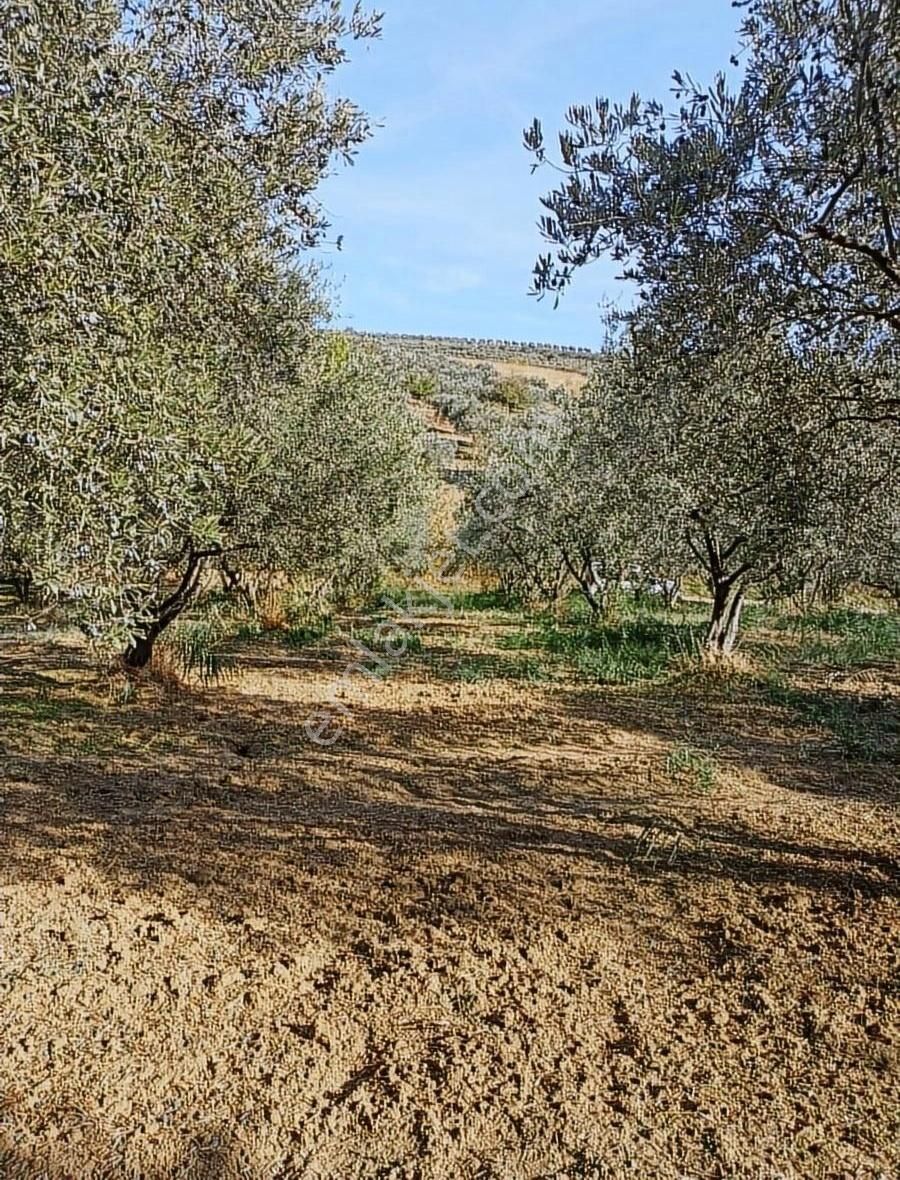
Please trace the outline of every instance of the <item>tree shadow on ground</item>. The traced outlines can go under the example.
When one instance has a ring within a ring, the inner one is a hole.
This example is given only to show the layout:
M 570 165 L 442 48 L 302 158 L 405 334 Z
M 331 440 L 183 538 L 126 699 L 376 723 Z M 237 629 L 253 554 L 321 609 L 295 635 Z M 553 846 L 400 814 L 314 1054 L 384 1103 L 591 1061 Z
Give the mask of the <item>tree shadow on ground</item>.
M 767 695 L 772 702 L 788 709 L 799 719 L 829 732 L 838 750 L 846 757 L 869 763 L 884 763 L 900 771 L 900 695 L 861 694 L 822 687 L 798 689 L 794 687 L 775 684 L 767 687 Z
M 472 683 L 481 681 L 500 680 L 538 682 L 552 679 L 552 670 L 536 656 L 523 651 L 518 655 L 468 650 L 446 646 L 439 646 L 430 641 L 426 653 L 418 659 L 419 665 L 427 668 L 431 675 L 442 681 Z
M 346 718 L 343 737 L 330 749 L 310 743 L 304 731 L 305 712 L 275 700 L 218 690 L 91 712 L 75 697 L 59 719 L 78 727 L 75 746 L 40 749 L 12 740 L 2 756 L 0 837 L 7 880 L 47 880 L 50 863 L 77 858 L 131 888 L 174 892 L 225 922 L 241 922 L 247 910 L 350 932 L 363 912 L 390 927 L 414 918 L 438 926 L 499 922 L 512 911 L 542 923 L 573 915 L 571 881 L 579 878 L 579 912 L 612 918 L 630 907 L 635 924 L 658 925 L 661 911 L 633 905 L 638 891 L 664 901 L 692 883 L 777 884 L 842 895 L 853 888 L 873 897 L 900 895 L 900 866 L 885 841 L 856 844 L 817 828 L 804 839 L 717 814 L 715 803 L 690 805 L 664 780 L 655 754 L 639 757 L 613 739 L 622 731 L 672 743 L 715 733 L 724 753 L 792 790 L 859 800 L 862 786 L 855 776 L 824 759 L 798 762 L 792 739 L 729 716 L 727 703 L 697 711 L 695 702 L 652 694 L 552 693 L 528 715 L 466 712 L 446 706 L 407 710 L 360 703 Z M 0 662 L 0 701 L 41 700 L 46 654 Z M 54 728 L 38 713 L 34 732 Z M 883 802 L 874 786 L 867 797 Z
M 770 779 L 773 784 L 801 794 L 817 794 L 838 800 L 864 801 L 888 806 L 900 804 L 900 780 L 896 774 L 900 715 L 900 698 L 880 699 L 876 708 L 841 693 L 824 689 L 790 693 L 792 705 L 762 692 L 754 681 L 749 695 L 711 688 L 698 693 L 690 686 L 685 693 L 676 685 L 636 692 L 628 690 L 616 693 L 580 692 L 565 694 L 562 704 L 569 716 L 638 733 L 650 733 L 670 743 L 691 743 L 709 748 L 724 763 L 756 772 Z M 865 739 L 858 728 L 855 742 L 835 740 L 837 720 L 825 725 L 826 718 L 856 719 L 861 726 L 871 720 Z

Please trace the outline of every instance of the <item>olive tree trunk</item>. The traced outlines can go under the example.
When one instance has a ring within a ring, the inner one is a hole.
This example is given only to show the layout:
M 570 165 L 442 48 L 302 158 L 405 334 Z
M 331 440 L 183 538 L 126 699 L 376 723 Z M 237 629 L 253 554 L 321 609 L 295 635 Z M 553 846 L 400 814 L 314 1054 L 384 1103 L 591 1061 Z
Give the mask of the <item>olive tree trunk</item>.
M 715 535 L 701 512 L 697 510 L 690 514 L 691 521 L 699 527 L 701 544 L 697 542 L 688 528 L 686 539 L 693 553 L 705 568 L 713 597 L 711 616 L 706 635 L 705 646 L 707 651 L 717 656 L 729 657 L 736 648 L 744 599 L 744 581 L 754 564 L 746 560 L 729 571 L 728 564 L 746 542 L 747 537 L 737 536 L 724 547 Z
M 123 661 L 128 668 L 139 669 L 146 667 L 152 658 L 156 635 L 143 634 L 133 637 L 132 641 L 123 656 Z
M 134 634 L 122 657 L 125 666 L 134 669 L 142 669 L 150 663 L 157 639 L 184 611 L 196 596 L 206 558 L 222 556 L 222 551 L 218 547 L 205 550 L 195 550 L 189 543 L 186 548 L 186 567 L 177 588 L 165 599 L 151 607 L 148 618 Z
M 744 601 L 744 588 L 734 580 L 727 578 L 713 585 L 713 600 L 712 613 L 706 636 L 706 648 L 717 655 L 728 656 L 732 654 L 738 638 L 741 613 Z
M 578 561 L 574 560 L 564 547 L 561 551 L 565 568 L 578 587 L 579 591 L 590 609 L 592 621 L 596 621 L 598 617 L 606 614 L 609 606 L 609 584 L 608 579 L 601 583 L 593 576 L 590 550 L 580 549 Z

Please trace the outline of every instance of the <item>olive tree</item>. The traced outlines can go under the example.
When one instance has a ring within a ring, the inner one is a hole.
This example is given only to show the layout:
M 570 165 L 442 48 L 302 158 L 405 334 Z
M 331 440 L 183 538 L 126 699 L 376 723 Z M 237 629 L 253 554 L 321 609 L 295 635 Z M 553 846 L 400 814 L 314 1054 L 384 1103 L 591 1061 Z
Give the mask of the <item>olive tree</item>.
M 214 561 L 230 590 L 276 579 L 318 584 L 323 595 L 338 600 L 354 589 L 372 585 L 388 566 L 414 566 L 425 549 L 437 473 L 424 428 L 409 408 L 393 369 L 375 349 L 321 334 L 303 350 L 301 364 L 244 409 L 244 439 L 206 487 L 206 495 L 219 506 L 216 527 L 221 543 L 193 553 L 177 569 L 160 564 L 149 602 L 134 630 L 125 662 L 142 667 L 150 658 L 156 639 L 199 593 L 204 567 Z
M 559 141 L 560 181 L 544 200 L 543 232 L 554 249 L 536 264 L 535 289 L 559 295 L 579 268 L 602 255 L 615 259 L 639 288 L 639 304 L 627 315 L 635 343 L 645 336 L 650 350 L 703 360 L 741 335 L 750 339 L 777 326 L 794 345 L 825 343 L 869 357 L 882 348 L 891 369 L 900 325 L 900 143 L 900 10 L 894 0 L 745 0 L 735 82 L 720 73 L 709 86 L 675 72 L 672 103 L 633 98 L 618 106 L 607 99 L 572 107 Z M 898 424 L 900 411 L 895 384 L 851 385 L 829 391 L 832 412 Z M 525 136 L 538 164 L 550 159 L 539 122 Z
M 329 99 L 323 81 L 344 59 L 346 38 L 377 33 L 376 20 L 324 0 L 283 0 L 267 6 L 244 0 L 0 0 L 0 563 L 49 594 L 76 602 L 85 625 L 142 662 L 146 645 L 190 601 L 205 563 L 257 543 L 240 514 L 272 474 L 271 436 L 257 427 L 263 408 L 276 418 L 287 387 L 299 380 L 320 308 L 312 276 L 299 268 L 300 256 L 326 231 L 313 190 L 335 156 L 348 158 L 370 132 L 364 116 L 349 102 Z
M 628 367 L 618 358 L 606 357 L 597 367 L 584 392 L 555 409 L 525 415 L 496 432 L 489 447 L 485 468 L 471 490 L 462 542 L 467 551 L 477 553 L 476 564 L 500 577 L 501 584 L 552 607 L 568 587 L 576 586 L 595 616 L 607 610 L 610 591 L 628 567 L 639 564 L 647 570 L 673 569 L 672 546 L 668 539 L 674 520 L 665 487 L 666 471 L 662 466 L 645 465 L 638 496 L 633 473 L 646 454 L 645 439 L 637 429 L 625 375 Z
M 607 610 L 612 590 L 641 570 L 639 588 L 645 577 L 678 575 L 682 570 L 672 538 L 678 535 L 679 520 L 669 486 L 670 474 L 666 465 L 653 462 L 644 416 L 643 392 L 632 380 L 629 358 L 609 355 L 597 365 L 584 391 L 566 407 L 561 445 L 557 448 L 554 494 L 547 509 L 553 522 L 558 544 L 572 578 L 595 616 Z
M 864 564 L 858 556 L 873 535 L 889 532 L 899 465 L 878 424 L 833 419 L 827 408 L 831 393 L 847 386 L 846 366 L 827 354 L 799 356 L 775 336 L 718 353 L 700 372 L 687 372 L 679 365 L 648 367 L 635 357 L 622 371 L 624 395 L 619 406 L 637 443 L 628 454 L 630 494 L 663 547 L 671 546 L 672 561 L 682 561 L 686 554 L 708 583 L 712 599 L 706 643 L 712 653 L 728 655 L 735 649 L 744 599 L 751 588 L 764 596 L 793 592 L 814 570 L 828 568 L 845 580 Z
M 547 427 L 525 433 L 523 424 L 502 439 L 473 494 L 466 536 L 480 541 L 479 558 L 504 577 L 512 570 L 551 600 L 561 592 L 551 577 L 566 571 L 596 613 L 604 608 L 604 593 L 629 566 L 666 578 L 696 570 L 708 584 L 711 600 L 705 647 L 716 656 L 730 655 L 738 641 L 742 609 L 748 592 L 767 598 L 792 593 L 818 575 L 840 586 L 868 570 L 884 570 L 896 552 L 898 460 L 882 427 L 866 421 L 834 419 L 827 408 L 831 393 L 866 378 L 857 365 L 827 354 L 798 356 L 776 336 L 718 353 L 699 373 L 677 364 L 645 364 L 639 353 L 624 353 L 599 367 L 584 393 Z
M 550 608 L 558 602 L 570 577 L 550 517 L 550 507 L 553 502 L 556 472 L 554 461 L 561 439 L 560 421 L 545 411 L 533 411 L 495 428 L 485 441 L 483 464 L 467 491 L 462 524 L 457 537 L 457 548 L 473 568 L 497 578 L 502 589 L 509 594 Z
M 346 589 L 370 585 L 391 565 L 414 569 L 424 558 L 437 483 L 437 462 L 424 426 L 410 407 L 395 365 L 375 346 L 325 334 L 304 354 L 302 372 L 286 386 L 281 398 L 252 410 L 253 433 L 266 441 L 267 462 L 254 494 L 234 510 L 235 551 L 229 565 L 233 572 L 257 576 L 274 572 L 327 582 L 340 598 Z

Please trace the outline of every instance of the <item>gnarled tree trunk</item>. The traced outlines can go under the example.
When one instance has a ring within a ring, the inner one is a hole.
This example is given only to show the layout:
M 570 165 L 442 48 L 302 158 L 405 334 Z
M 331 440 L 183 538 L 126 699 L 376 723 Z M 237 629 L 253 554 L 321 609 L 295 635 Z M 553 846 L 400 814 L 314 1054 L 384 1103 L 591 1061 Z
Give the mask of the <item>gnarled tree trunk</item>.
M 713 585 L 713 603 L 712 614 L 706 636 L 706 648 L 717 655 L 728 656 L 732 653 L 736 644 L 744 598 L 743 588 L 733 578 L 726 578 Z
M 123 656 L 123 660 L 126 666 L 133 669 L 141 669 L 148 665 L 152 657 L 154 644 L 157 636 L 148 633 L 135 636 Z
M 579 562 L 575 562 L 564 547 L 561 551 L 565 569 L 576 583 L 590 610 L 592 621 L 606 613 L 609 605 L 609 583 L 607 579 L 601 580 L 595 577 L 590 551 L 586 549 L 579 550 Z
M 713 596 L 712 611 L 705 642 L 707 651 L 717 656 L 730 656 L 736 647 L 744 598 L 744 579 L 753 567 L 752 561 L 745 561 L 729 572 L 726 565 L 746 542 L 745 536 L 735 537 L 723 549 L 700 509 L 690 513 L 691 520 L 699 526 L 703 545 L 696 544 L 689 528 L 686 535 L 687 542 L 695 555 L 706 569 Z
M 187 564 L 179 585 L 168 597 L 151 608 L 150 617 L 132 637 L 131 642 L 122 657 L 126 667 L 137 669 L 145 668 L 151 661 L 155 643 L 164 630 L 181 615 L 196 594 L 206 558 L 222 556 L 222 550 L 218 547 L 196 551 L 189 542 L 186 548 Z

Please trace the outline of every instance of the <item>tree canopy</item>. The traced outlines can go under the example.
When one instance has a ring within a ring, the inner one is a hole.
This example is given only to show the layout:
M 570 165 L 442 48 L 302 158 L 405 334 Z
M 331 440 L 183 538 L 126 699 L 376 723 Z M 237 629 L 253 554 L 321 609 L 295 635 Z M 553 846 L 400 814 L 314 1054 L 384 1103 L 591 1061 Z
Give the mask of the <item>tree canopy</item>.
M 671 103 L 634 97 L 623 105 L 604 99 L 571 108 L 558 142 L 561 179 L 544 200 L 542 228 L 554 250 L 537 260 L 535 292 L 559 296 L 579 268 L 604 255 L 615 260 L 639 289 L 638 305 L 626 316 L 634 341 L 645 339 L 649 350 L 685 359 L 712 355 L 740 333 L 750 337 L 777 326 L 794 347 L 827 345 L 872 360 L 884 352 L 886 378 L 867 386 L 854 384 L 834 393 L 837 410 L 900 423 L 900 403 L 891 376 L 900 319 L 900 10 L 894 0 L 747 0 L 731 81 L 723 71 L 707 86 L 675 71 Z M 551 161 L 538 121 L 525 134 L 538 165 Z
M 88 631 L 121 646 L 146 646 L 194 594 L 204 565 L 214 559 L 279 562 L 374 559 L 411 500 L 410 474 L 422 470 L 420 438 L 395 398 L 374 386 L 387 370 L 323 351 L 314 331 L 323 309 L 314 274 L 302 265 L 303 253 L 328 230 L 314 190 L 335 159 L 350 159 L 371 128 L 354 104 L 328 96 L 327 78 L 346 58 L 346 40 L 377 35 L 378 18 L 322 0 L 282 0 L 262 6 L 250 0 L 20 0 L 0 3 L 0 562 L 48 595 L 74 602 Z
M 654 374 L 626 353 L 599 365 L 586 390 L 548 420 L 526 415 L 496 435 L 485 470 L 472 488 L 462 541 L 474 564 L 495 574 L 505 588 L 552 606 L 574 584 L 594 610 L 604 610 L 609 592 L 623 579 L 635 590 L 695 572 L 707 583 L 712 599 L 706 646 L 716 654 L 729 654 L 737 642 L 742 606 L 748 591 L 766 598 L 795 594 L 814 585 L 842 589 L 854 579 L 885 585 L 885 571 L 896 565 L 900 512 L 894 491 L 900 472 L 890 435 L 878 424 L 832 418 L 828 393 L 845 387 L 847 363 L 826 354 L 798 356 L 774 333 L 749 346 L 744 341 L 705 364 L 702 373 L 661 364 Z

